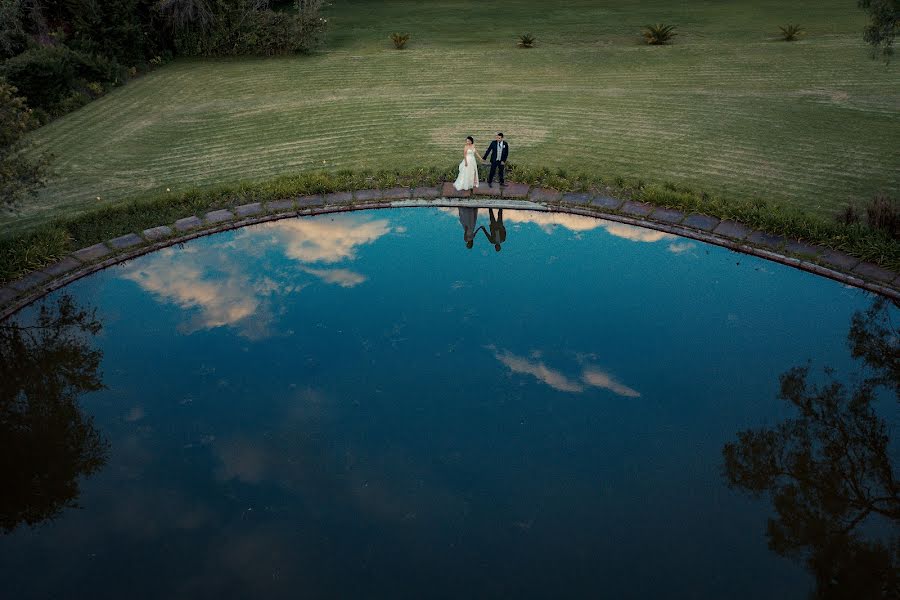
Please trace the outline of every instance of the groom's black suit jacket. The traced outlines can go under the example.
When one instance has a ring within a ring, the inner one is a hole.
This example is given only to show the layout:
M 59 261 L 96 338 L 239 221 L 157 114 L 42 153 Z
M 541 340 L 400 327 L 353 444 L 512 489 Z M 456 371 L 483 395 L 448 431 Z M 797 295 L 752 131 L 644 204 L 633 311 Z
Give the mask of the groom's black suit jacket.
M 501 162 L 506 162 L 509 154 L 509 144 L 504 140 L 503 144 L 504 144 L 502 153 L 500 157 L 498 157 L 498 143 L 495 139 L 489 146 L 483 156 L 483 160 L 487 158 L 490 153 L 492 163 Z

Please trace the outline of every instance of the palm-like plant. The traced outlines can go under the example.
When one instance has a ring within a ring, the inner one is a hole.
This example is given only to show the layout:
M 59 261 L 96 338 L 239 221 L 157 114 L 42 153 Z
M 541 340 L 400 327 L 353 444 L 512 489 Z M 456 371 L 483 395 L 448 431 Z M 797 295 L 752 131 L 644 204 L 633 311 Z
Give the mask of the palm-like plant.
M 674 25 L 657 24 L 655 25 L 647 25 L 642 32 L 647 44 L 654 45 L 662 45 L 668 43 L 671 39 L 677 35 L 674 31 L 675 27 Z
M 399 50 L 404 49 L 406 45 L 410 38 L 410 34 L 403 34 L 395 32 L 389 36 L 395 48 Z
M 793 41 L 797 39 L 804 32 L 800 25 L 788 24 L 788 25 L 779 27 L 784 41 Z
M 535 42 L 535 38 L 531 33 L 527 33 L 519 36 L 519 40 L 517 44 L 519 48 L 532 48 Z

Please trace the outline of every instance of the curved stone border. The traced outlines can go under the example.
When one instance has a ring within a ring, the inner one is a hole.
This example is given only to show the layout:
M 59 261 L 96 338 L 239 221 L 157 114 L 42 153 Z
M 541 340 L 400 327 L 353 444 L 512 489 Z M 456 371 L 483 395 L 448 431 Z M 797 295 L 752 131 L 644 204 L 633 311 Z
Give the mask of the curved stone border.
M 456 191 L 446 182 L 443 187 L 372 189 L 304 196 L 262 203 L 257 202 L 180 219 L 174 223 L 146 229 L 141 234 L 131 233 L 73 252 L 56 263 L 0 287 L 0 321 L 38 299 L 82 277 L 135 257 L 199 237 L 258 223 L 299 216 L 372 209 L 432 206 L 437 207 L 489 207 L 556 212 L 590 216 L 656 230 L 724 247 L 777 262 L 826 277 L 900 301 L 900 275 L 874 264 L 863 262 L 848 254 L 750 229 L 739 223 L 695 213 L 687 213 L 650 204 L 585 193 L 563 193 L 556 190 L 511 183 L 506 188 L 477 188 L 474 193 Z

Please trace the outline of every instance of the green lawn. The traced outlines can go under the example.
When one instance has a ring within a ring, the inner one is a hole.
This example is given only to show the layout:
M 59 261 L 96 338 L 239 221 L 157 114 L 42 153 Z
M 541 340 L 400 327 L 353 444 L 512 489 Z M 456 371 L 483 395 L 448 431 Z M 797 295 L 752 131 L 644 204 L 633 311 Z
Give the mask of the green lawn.
M 106 202 L 141 194 L 325 168 L 388 168 L 456 164 L 463 138 L 471 133 L 482 146 L 496 129 L 506 132 L 515 163 L 687 184 L 719 195 L 766 198 L 826 214 L 851 201 L 862 203 L 878 192 L 898 193 L 900 181 L 900 67 L 871 61 L 860 37 L 865 18 L 854 0 L 707 0 L 615 2 L 608 0 L 495 0 L 489 1 L 333 0 L 327 51 L 318 56 L 218 61 L 178 60 L 35 132 L 30 138 L 39 149 L 54 153 L 53 176 L 46 189 L 17 216 L 0 218 L 3 230 L 16 231 Z M 640 26 L 659 21 L 677 24 L 679 35 L 672 46 L 651 47 L 640 44 Z M 803 41 L 788 43 L 776 40 L 777 25 L 799 21 L 809 33 Z M 386 35 L 396 30 L 413 34 L 408 51 L 393 51 Z M 532 51 L 515 48 L 516 35 L 532 31 L 539 43 Z

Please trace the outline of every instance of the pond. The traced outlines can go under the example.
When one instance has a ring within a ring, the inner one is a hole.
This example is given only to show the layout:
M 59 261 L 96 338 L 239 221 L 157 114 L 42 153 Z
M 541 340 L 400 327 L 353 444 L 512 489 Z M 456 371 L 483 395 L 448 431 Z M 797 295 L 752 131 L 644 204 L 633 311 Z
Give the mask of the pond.
M 546 212 L 460 208 L 409 208 L 291 218 L 206 237 L 153 253 L 84 278 L 27 309 L 3 326 L 4 374 L 0 437 L 4 468 L 0 530 L 0 570 L 8 598 L 431 597 L 507 596 L 801 598 L 830 586 L 847 590 L 896 586 L 897 490 L 880 500 L 877 493 L 898 458 L 898 444 L 887 436 L 899 422 L 894 388 L 883 381 L 852 411 L 847 400 L 896 344 L 897 308 L 863 292 L 798 270 L 660 232 L 593 218 Z M 761 472 L 805 444 L 813 453 L 845 425 L 858 435 L 796 480 Z M 876 510 L 828 501 L 862 480 Z M 828 410 L 798 416 L 799 395 Z M 819 471 L 846 485 L 819 486 Z M 854 343 L 872 351 L 854 359 L 849 348 Z M 788 507 L 771 500 L 794 488 Z M 846 387 L 813 388 L 831 380 Z M 862 467 L 851 459 L 869 451 Z

